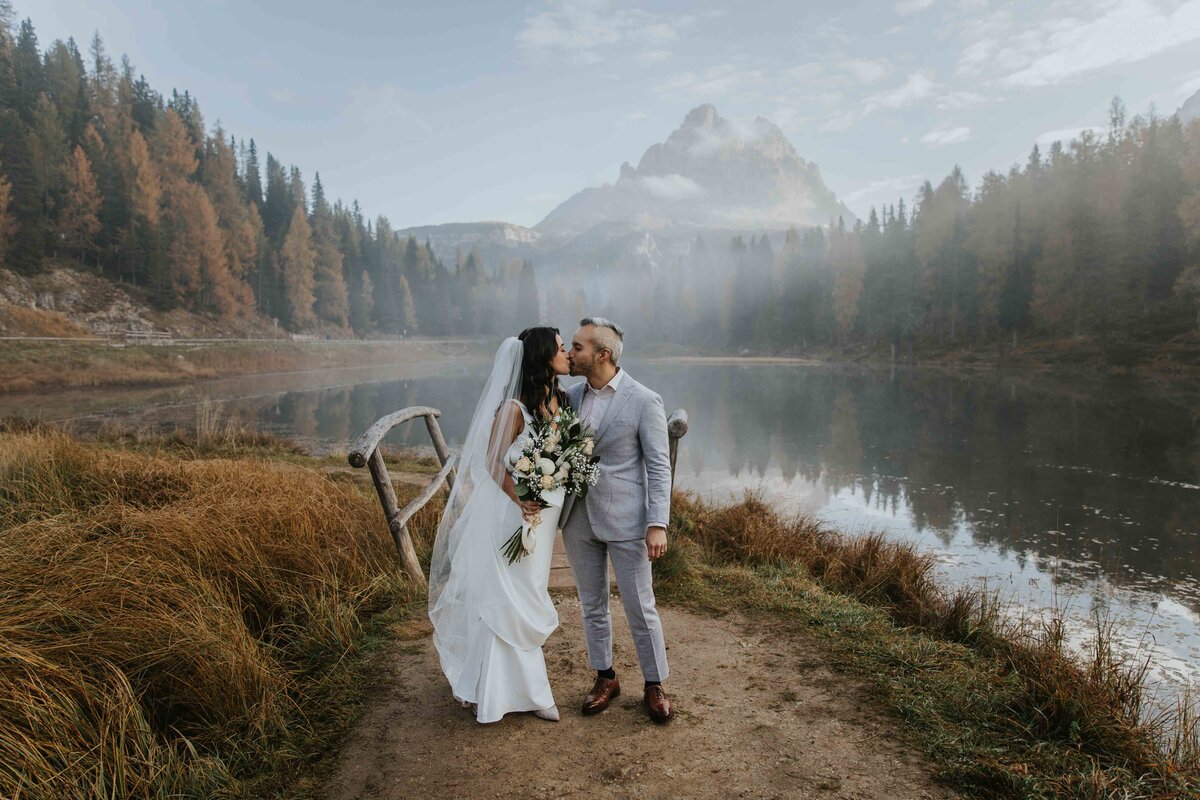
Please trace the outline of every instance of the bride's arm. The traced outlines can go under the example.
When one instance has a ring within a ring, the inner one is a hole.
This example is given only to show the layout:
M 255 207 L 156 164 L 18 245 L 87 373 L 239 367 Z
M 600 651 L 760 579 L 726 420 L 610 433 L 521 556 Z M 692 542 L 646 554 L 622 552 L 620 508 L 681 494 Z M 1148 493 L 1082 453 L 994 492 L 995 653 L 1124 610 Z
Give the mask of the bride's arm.
M 524 502 L 515 493 L 515 482 L 505 461 L 508 449 L 524 429 L 524 418 L 515 402 L 510 401 L 503 404 L 495 417 L 489 441 L 489 473 L 514 503 L 521 507 L 524 515 L 529 516 L 541 509 L 534 501 Z

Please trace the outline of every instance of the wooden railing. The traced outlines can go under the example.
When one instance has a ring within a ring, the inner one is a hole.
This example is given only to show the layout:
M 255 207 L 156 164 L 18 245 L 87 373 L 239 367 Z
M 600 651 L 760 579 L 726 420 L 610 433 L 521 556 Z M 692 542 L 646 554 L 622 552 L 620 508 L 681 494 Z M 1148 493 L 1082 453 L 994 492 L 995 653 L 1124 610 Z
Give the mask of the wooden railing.
M 438 409 L 417 406 L 406 408 L 381 418 L 356 440 L 348 455 L 348 462 L 357 469 L 368 465 L 392 537 L 399 554 L 402 568 L 415 583 L 424 586 L 427 582 L 418 560 L 407 526 L 408 521 L 434 496 L 443 483 L 452 488 L 455 477 L 454 463 L 437 421 L 441 413 Z M 398 509 L 398 501 L 379 446 L 380 442 L 393 428 L 417 417 L 423 417 L 435 451 L 442 466 L 428 487 L 403 509 Z
M 348 462 L 355 468 L 368 467 L 381 503 L 391 536 L 399 554 L 402 569 L 417 584 L 423 586 L 427 584 L 407 527 L 409 520 L 431 500 L 443 484 L 452 489 L 455 478 L 454 460 L 449 451 L 437 420 L 441 413 L 437 408 L 418 406 L 403 409 L 381 418 L 354 442 L 348 454 Z M 441 469 L 423 491 L 402 509 L 398 508 L 398 499 L 379 446 L 384 438 L 393 428 L 418 417 L 423 417 L 435 451 L 441 464 Z M 688 417 L 685 409 L 676 409 L 668 419 L 669 452 L 673 485 L 679 441 L 688 432 Z
M 679 440 L 688 433 L 688 416 L 686 411 L 681 408 L 674 411 L 668 419 L 669 454 L 670 460 L 672 483 L 673 488 Z

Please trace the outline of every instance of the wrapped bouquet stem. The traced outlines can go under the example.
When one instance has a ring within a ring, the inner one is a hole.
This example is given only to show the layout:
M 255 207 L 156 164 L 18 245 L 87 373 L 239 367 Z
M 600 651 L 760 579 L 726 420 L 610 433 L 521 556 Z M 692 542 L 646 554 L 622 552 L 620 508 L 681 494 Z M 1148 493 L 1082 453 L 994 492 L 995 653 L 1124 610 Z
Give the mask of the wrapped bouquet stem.
M 502 548 L 503 553 L 510 564 L 514 563 L 532 552 L 536 548 L 537 538 L 541 533 L 542 517 L 540 509 L 534 516 L 525 520 L 520 528 L 506 542 Z M 543 492 L 541 498 L 542 508 L 556 507 L 562 508 L 567 493 L 564 487 L 559 487 L 548 492 Z

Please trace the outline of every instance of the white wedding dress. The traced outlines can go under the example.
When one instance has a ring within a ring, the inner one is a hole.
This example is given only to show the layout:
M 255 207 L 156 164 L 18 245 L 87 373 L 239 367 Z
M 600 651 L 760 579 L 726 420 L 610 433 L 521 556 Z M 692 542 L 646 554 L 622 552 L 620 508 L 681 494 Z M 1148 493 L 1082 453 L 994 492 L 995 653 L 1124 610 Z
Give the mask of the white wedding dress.
M 548 593 L 549 571 L 561 507 L 543 508 L 533 551 L 510 566 L 501 551 L 504 542 L 523 524 L 520 509 L 504 492 L 493 474 L 480 475 L 479 442 L 473 443 L 469 432 L 463 451 L 464 460 L 435 544 L 431 574 L 429 615 L 434 627 L 433 641 L 455 698 L 463 704 L 473 704 L 479 723 L 498 722 L 506 713 L 547 710 L 556 706 L 549 683 L 542 646 L 559 623 L 557 611 Z M 534 420 L 524 406 L 511 396 L 500 403 L 517 403 L 526 426 L 503 455 L 505 465 L 513 464 Z M 479 409 L 488 417 L 487 408 L 499 408 L 486 389 Z M 498 353 L 495 374 L 507 369 Z M 477 411 L 479 427 L 491 427 Z

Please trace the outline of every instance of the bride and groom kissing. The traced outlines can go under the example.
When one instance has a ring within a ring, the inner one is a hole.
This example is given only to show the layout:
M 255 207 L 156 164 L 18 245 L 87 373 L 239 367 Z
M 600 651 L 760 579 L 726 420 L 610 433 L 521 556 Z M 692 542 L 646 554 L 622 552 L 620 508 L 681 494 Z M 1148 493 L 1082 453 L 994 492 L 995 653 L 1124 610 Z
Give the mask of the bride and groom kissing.
M 666 553 L 671 485 L 667 423 L 661 398 L 620 368 L 624 331 L 604 318 L 584 318 L 568 349 L 556 328 L 533 327 L 501 343 L 463 443 L 457 476 L 438 529 L 430 565 L 429 608 L 440 665 L 458 702 L 474 711 L 478 723 L 498 722 L 506 713 L 529 712 L 553 722 L 560 718 L 548 678 L 542 646 L 560 622 L 547 588 L 556 529 L 561 529 L 580 600 L 589 663 L 597 677 L 581 708 L 585 716 L 603 711 L 622 691 L 613 667 L 608 561 L 612 564 L 644 679 L 644 704 L 652 720 L 665 724 L 675 713 L 662 684 L 669 675 L 664 636 L 653 593 L 651 562 Z M 535 426 L 569 406 L 591 431 L 599 475 L 585 496 L 568 495 L 560 507 L 545 507 L 520 491 L 511 472 Z M 536 536 L 527 555 L 509 564 L 502 554 L 506 537 L 532 519 Z M 586 379 L 564 391 L 558 378 L 568 374 Z

